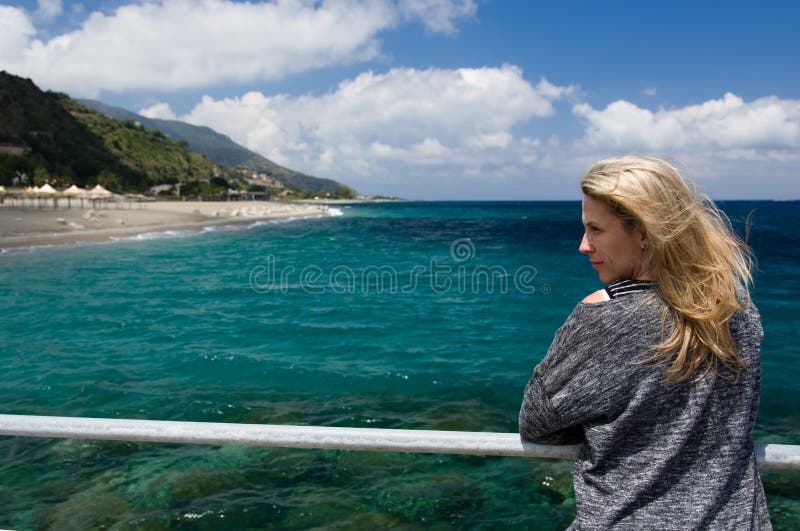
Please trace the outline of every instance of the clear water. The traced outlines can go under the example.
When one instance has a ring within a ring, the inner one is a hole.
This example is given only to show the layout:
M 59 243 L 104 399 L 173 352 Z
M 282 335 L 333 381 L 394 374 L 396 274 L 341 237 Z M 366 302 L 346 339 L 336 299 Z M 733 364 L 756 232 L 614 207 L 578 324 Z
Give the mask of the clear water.
M 345 215 L 98 244 L 15 250 L 0 255 L 0 396 L 5 413 L 251 423 L 514 432 L 523 387 L 559 326 L 579 298 L 600 286 L 595 273 L 576 250 L 581 233 L 579 202 L 522 203 L 409 203 L 354 206 L 342 209 Z M 562 529 L 575 517 L 569 462 L 464 456 L 171 445 L 0 437 L 0 528 L 306 528 L 318 526 L 350 528 L 508 528 Z M 795 203 L 737 202 L 722 205 L 739 229 L 748 213 L 755 209 L 750 239 L 760 263 L 753 295 L 764 319 L 763 386 L 756 441 L 800 444 L 800 368 L 795 325 L 800 297 L 800 212 Z M 795 472 L 763 473 L 774 525 L 779 529 L 800 529 L 800 476 Z

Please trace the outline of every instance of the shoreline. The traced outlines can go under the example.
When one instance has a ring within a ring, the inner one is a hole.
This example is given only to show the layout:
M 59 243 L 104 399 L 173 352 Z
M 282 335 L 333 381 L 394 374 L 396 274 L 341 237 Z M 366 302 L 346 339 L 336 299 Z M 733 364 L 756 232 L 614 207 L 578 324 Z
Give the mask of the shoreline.
M 111 242 L 118 238 L 128 238 L 148 233 L 198 229 L 214 226 L 246 224 L 254 222 L 295 218 L 311 218 L 332 214 L 327 205 L 303 205 L 258 201 L 226 202 L 209 202 L 188 201 L 184 202 L 155 202 L 135 204 L 129 208 L 97 208 L 41 209 L 0 206 L 0 249 L 74 244 L 84 242 Z
M 292 199 L 291 204 L 322 205 L 349 205 L 358 204 L 381 203 L 388 203 L 395 202 L 400 203 L 402 202 L 417 201 L 400 198 L 385 198 L 377 199 L 373 198 L 365 199 L 341 199 L 320 198 L 316 199 Z

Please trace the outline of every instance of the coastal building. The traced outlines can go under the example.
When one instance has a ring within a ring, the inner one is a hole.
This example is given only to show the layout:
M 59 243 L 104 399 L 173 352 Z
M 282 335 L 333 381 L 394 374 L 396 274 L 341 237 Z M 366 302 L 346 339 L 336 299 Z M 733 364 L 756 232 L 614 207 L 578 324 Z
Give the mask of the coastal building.
M 171 184 L 161 184 L 159 185 L 153 186 L 149 188 L 150 194 L 155 196 L 160 195 L 169 194 L 176 195 L 177 193 L 175 185 Z
M 0 143 L 0 154 L 6 154 L 14 156 L 22 156 L 30 150 L 30 148 L 26 146 L 22 145 L 18 145 L 6 143 Z

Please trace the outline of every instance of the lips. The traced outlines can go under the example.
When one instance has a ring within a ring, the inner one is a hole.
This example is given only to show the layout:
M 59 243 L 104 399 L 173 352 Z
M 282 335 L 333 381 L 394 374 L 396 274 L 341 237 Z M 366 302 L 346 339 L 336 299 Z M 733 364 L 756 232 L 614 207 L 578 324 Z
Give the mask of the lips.
M 594 268 L 598 268 L 599 266 L 603 264 L 603 262 L 601 261 L 590 261 L 590 262 Z

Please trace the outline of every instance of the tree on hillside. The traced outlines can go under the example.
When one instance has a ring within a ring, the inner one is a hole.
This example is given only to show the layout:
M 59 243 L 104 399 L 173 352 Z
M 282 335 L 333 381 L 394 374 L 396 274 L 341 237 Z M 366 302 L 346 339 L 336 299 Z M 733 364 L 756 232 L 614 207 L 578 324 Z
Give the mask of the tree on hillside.
M 343 184 L 338 186 L 333 196 L 337 198 L 348 199 L 352 199 L 355 195 L 354 190 L 348 186 Z
M 97 184 L 99 184 L 109 191 L 117 192 L 122 189 L 122 183 L 120 177 L 114 173 L 108 170 L 102 170 L 97 177 Z
M 43 166 L 37 166 L 34 171 L 34 185 L 40 187 L 49 182 L 51 178 L 49 173 L 47 169 Z
M 230 188 L 230 184 L 225 178 L 221 177 L 212 177 L 209 182 L 212 185 L 216 187 L 221 188 L 226 190 Z
M 184 182 L 180 188 L 180 195 L 186 197 L 195 196 L 201 193 L 200 183 L 196 180 Z

